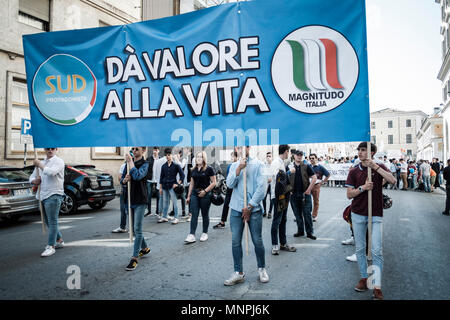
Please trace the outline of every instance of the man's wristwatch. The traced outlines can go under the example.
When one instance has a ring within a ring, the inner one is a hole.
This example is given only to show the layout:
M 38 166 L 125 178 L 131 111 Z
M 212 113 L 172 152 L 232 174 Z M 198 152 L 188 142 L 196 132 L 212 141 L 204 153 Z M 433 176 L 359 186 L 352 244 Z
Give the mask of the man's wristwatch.
M 361 185 L 360 187 L 359 185 L 358 189 L 360 193 L 364 192 L 364 190 Z
M 253 207 L 250 205 L 248 205 L 247 208 L 250 212 L 252 211 Z

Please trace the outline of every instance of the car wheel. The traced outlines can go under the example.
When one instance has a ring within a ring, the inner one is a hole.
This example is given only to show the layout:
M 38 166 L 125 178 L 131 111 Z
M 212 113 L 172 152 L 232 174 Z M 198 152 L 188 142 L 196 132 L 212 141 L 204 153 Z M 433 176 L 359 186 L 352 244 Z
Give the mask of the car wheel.
M 62 204 L 61 202 L 60 214 L 65 215 L 73 214 L 77 212 L 77 207 L 76 200 L 73 194 L 71 193 L 66 193 L 68 194 L 64 194 Z
M 97 210 L 102 209 L 107 203 L 107 201 L 97 201 L 99 202 L 88 203 L 89 207 L 93 208 L 91 209 Z

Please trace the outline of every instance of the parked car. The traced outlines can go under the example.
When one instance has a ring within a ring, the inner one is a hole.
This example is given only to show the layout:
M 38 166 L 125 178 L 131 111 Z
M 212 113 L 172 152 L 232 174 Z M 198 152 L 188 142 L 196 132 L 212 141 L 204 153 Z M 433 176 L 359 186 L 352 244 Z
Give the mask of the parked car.
M 61 207 L 60 214 L 72 214 L 76 213 L 79 207 L 87 204 L 93 209 L 102 209 L 107 203 L 115 198 L 116 192 L 114 186 L 113 177 L 109 174 L 97 168 L 93 165 L 65 165 L 64 188 L 64 198 Z M 34 166 L 29 166 L 24 168 L 30 176 L 34 169 Z
M 26 213 L 35 211 L 39 211 L 39 205 L 32 187 L 28 180 L 28 175 L 22 169 L 10 167 L 0 167 L 0 218 L 3 220 L 12 220 L 17 221 Z

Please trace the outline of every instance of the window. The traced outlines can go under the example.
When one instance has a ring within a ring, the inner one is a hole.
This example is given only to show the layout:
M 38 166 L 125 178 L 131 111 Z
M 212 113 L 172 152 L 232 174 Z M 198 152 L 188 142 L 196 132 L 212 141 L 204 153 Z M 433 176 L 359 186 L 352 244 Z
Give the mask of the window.
M 393 144 L 393 135 L 388 135 L 388 144 Z
M 50 5 L 49 0 L 19 0 L 19 9 L 18 18 L 19 22 L 23 23 L 44 31 L 49 31 L 50 11 Z
M 388 122 L 388 128 L 393 128 L 393 122 L 394 121 L 390 120 Z
M 406 143 L 408 144 L 412 143 L 412 135 L 410 134 L 406 134 Z
M 411 119 L 407 119 L 406 122 L 406 127 L 411 127 Z
M 21 118 L 30 119 L 30 115 L 28 101 L 27 86 L 25 80 L 18 78 L 13 78 L 12 81 L 10 95 L 11 93 L 11 103 L 10 138 L 10 149 L 12 153 L 18 152 L 23 153 L 24 149 L 24 145 L 20 143 L 21 123 Z M 30 150 L 29 145 L 27 145 L 27 150 Z
M 375 122 L 371 122 L 371 129 L 376 129 L 376 127 Z
M 407 150 L 407 156 L 413 157 L 412 156 L 412 150 L 408 149 Z
M 101 20 L 99 20 L 99 27 L 104 27 L 109 26 L 111 25 Z
M 118 147 L 94 147 L 92 148 L 91 149 L 91 158 L 94 159 L 115 159 L 113 160 L 119 159 L 123 159 L 123 154 L 125 153 L 121 152 L 122 148 Z

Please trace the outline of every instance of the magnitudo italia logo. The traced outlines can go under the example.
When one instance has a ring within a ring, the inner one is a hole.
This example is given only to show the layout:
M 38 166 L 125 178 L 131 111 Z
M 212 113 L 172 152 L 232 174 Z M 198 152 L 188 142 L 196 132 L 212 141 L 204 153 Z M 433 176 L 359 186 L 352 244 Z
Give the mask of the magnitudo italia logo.
M 57 54 L 52 56 L 40 65 L 34 77 L 32 85 L 33 98 L 39 110 L 48 120 L 60 125 L 73 125 L 81 122 L 89 115 L 93 108 L 95 103 L 97 90 L 97 81 L 94 75 L 87 65 L 76 57 L 66 54 Z
M 342 104 L 351 94 L 356 84 L 359 72 L 359 66 L 357 56 L 352 46 L 344 36 L 331 28 L 320 26 L 308 26 L 293 31 L 281 41 L 273 57 L 271 70 L 273 84 L 280 98 L 288 105 L 294 109 L 306 113 L 320 113 L 332 110 Z

